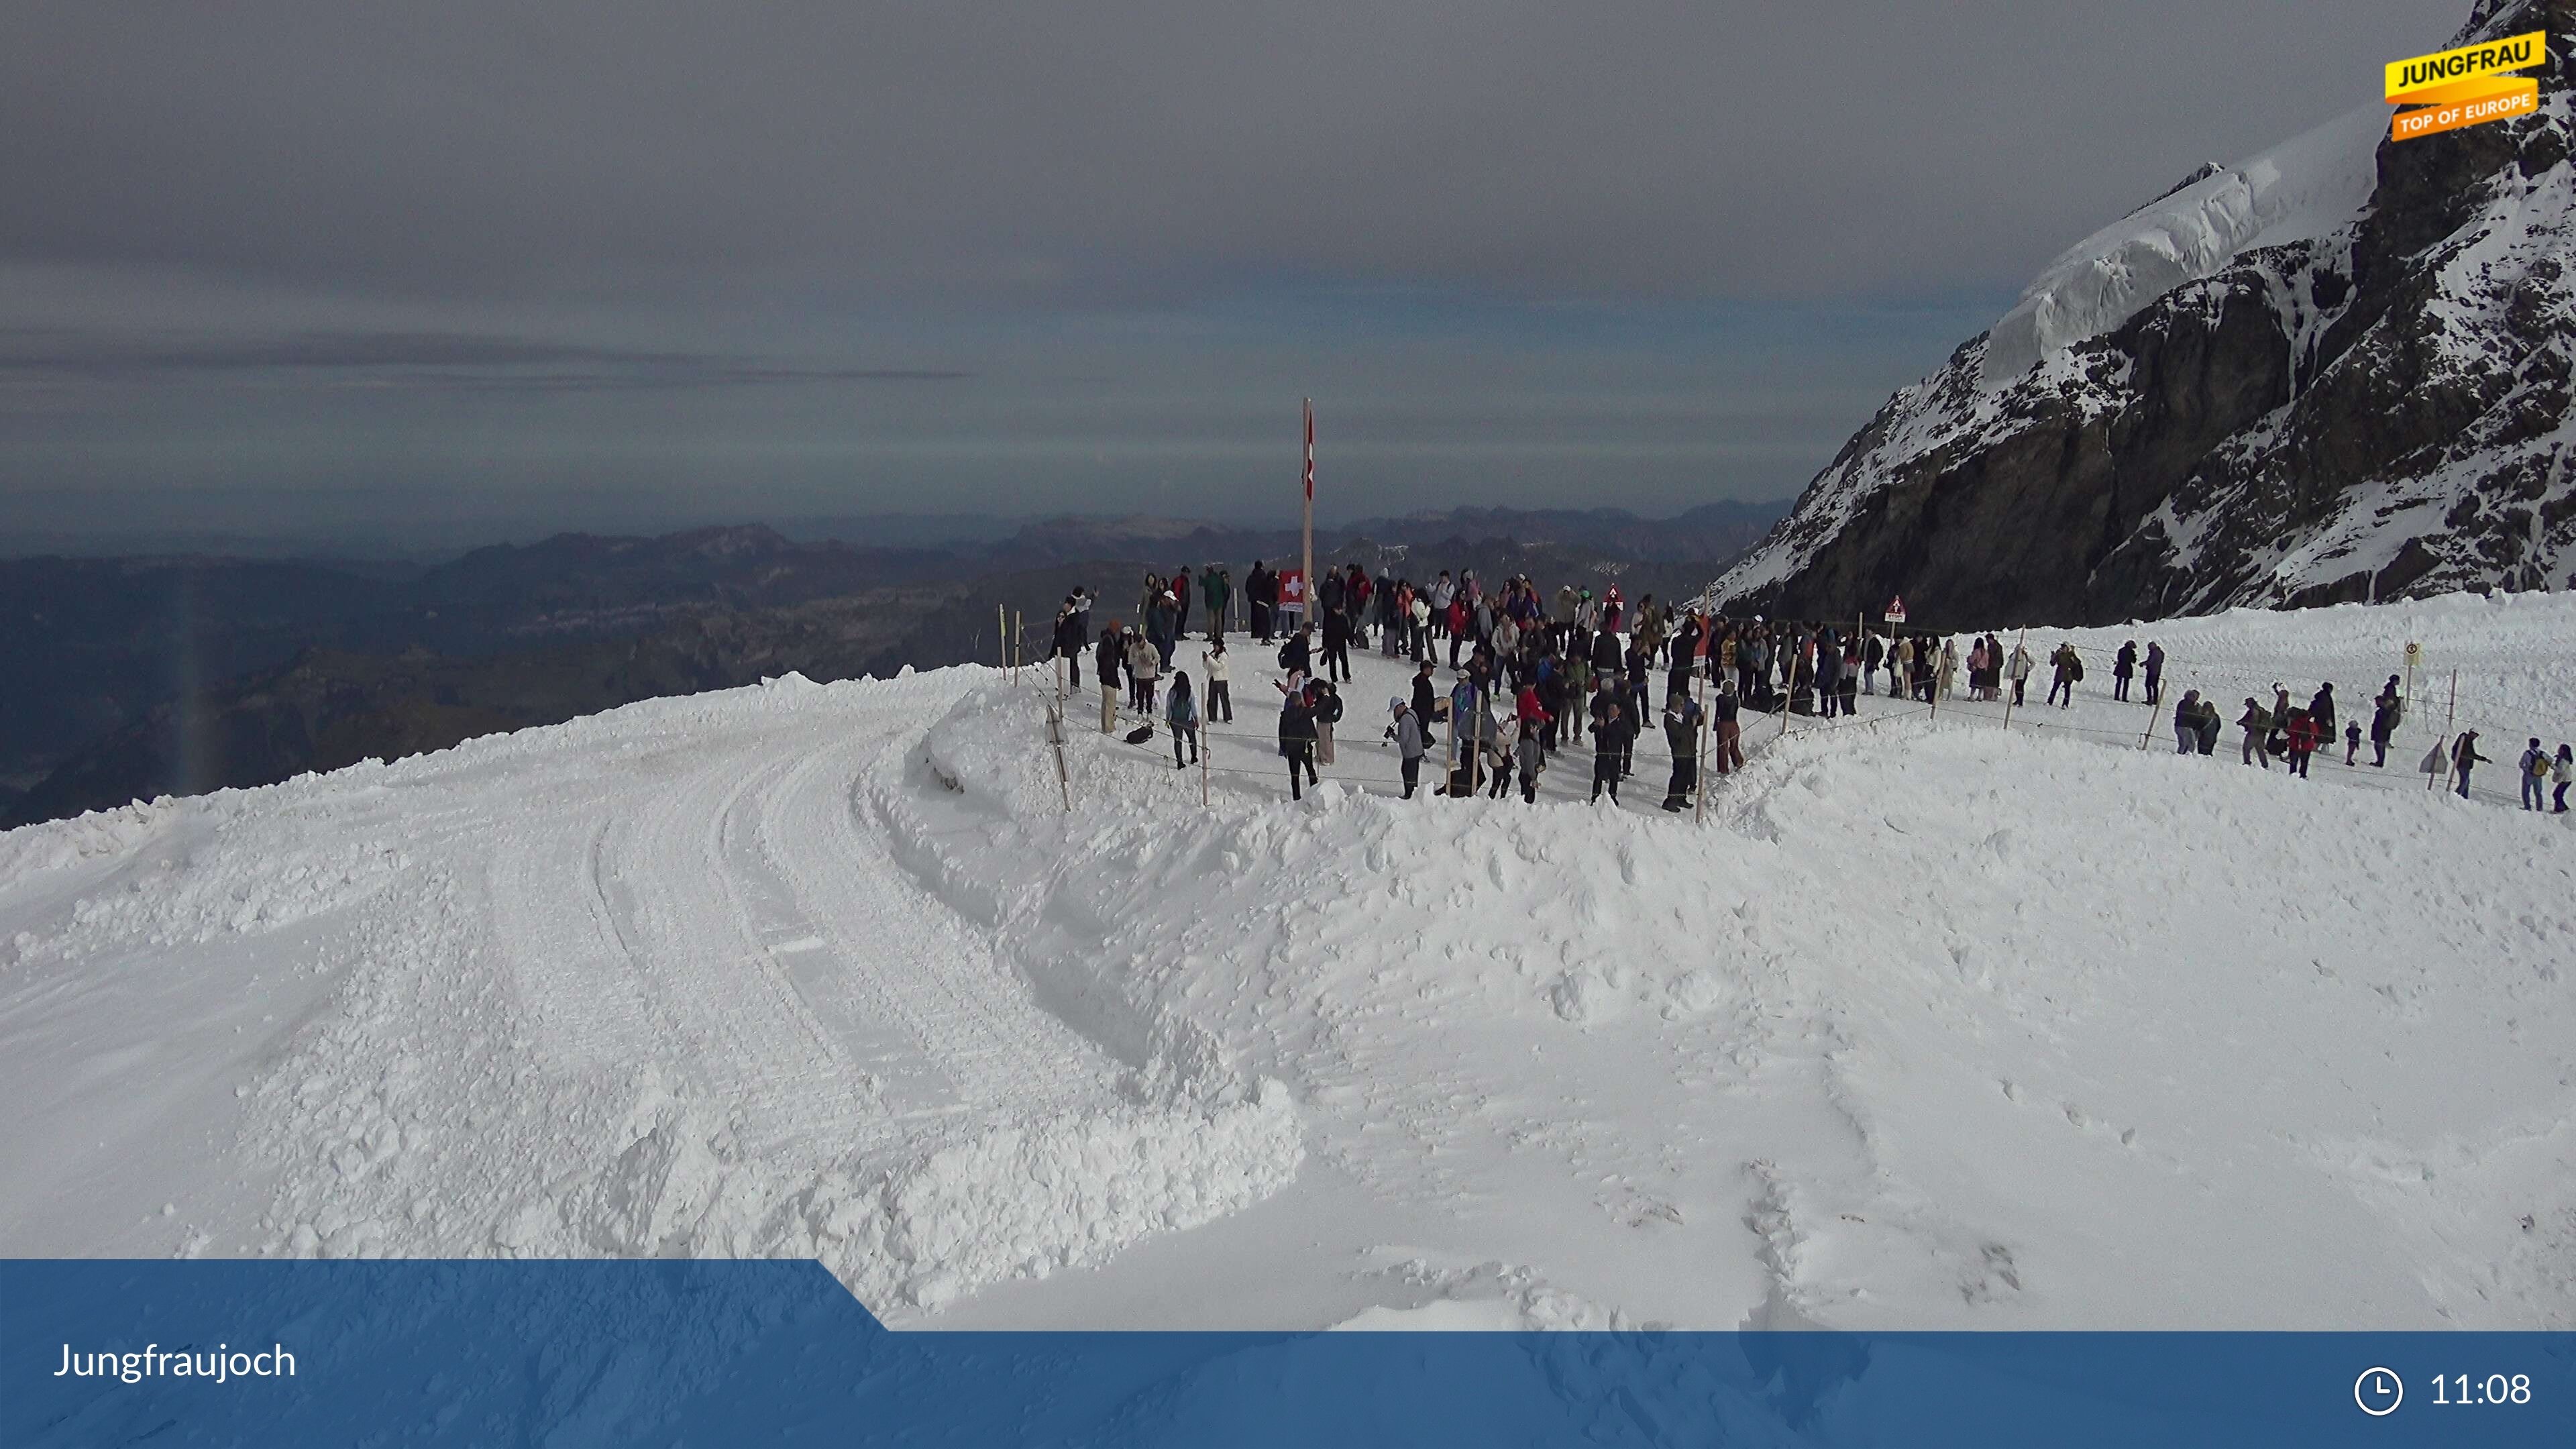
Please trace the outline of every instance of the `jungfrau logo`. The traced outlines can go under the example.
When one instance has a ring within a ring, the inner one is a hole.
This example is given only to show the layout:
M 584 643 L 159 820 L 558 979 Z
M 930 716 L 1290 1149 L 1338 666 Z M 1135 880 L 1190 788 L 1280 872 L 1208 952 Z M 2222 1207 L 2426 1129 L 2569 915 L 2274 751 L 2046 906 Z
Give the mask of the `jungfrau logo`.
M 2402 141 L 2537 112 L 2537 80 L 2510 74 L 2546 61 L 2546 32 L 2532 32 L 2390 63 L 2385 68 L 2385 99 L 2404 108 L 2392 118 L 2391 139 Z

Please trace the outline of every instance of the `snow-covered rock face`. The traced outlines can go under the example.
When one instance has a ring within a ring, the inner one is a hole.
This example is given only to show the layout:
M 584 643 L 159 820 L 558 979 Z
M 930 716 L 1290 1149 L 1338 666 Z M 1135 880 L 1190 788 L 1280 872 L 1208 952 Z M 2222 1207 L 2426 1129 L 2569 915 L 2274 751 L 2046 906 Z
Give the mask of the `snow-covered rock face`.
M 2247 250 L 2321 236 L 2348 224 L 2368 199 L 2375 180 L 2373 158 L 2388 115 L 2383 105 L 2362 107 L 2235 168 L 2203 167 L 2205 174 L 2088 238 L 2053 261 L 1991 329 L 1980 376 L 1987 386 L 2009 385 L 2057 351 L 2112 331 L 2151 303 L 2182 285 L 2214 276 Z
M 2544 104 L 2539 116 L 2396 145 L 2385 140 L 2385 110 L 2367 106 L 2235 167 L 2213 169 L 2075 246 L 2049 265 L 1989 333 L 1962 346 L 1941 372 L 1897 394 L 1812 483 L 1792 516 L 1716 587 L 1746 606 L 1834 617 L 1899 592 L 1934 622 L 2038 616 L 2108 620 L 2244 604 L 2301 604 L 2490 587 L 2566 587 L 2576 566 L 2576 495 L 2564 460 L 2576 350 L 2576 286 L 2564 264 L 2576 241 L 2576 170 L 2569 165 L 2568 60 L 2561 52 L 2539 74 Z M 2455 41 L 2576 24 L 2571 0 L 2482 4 Z

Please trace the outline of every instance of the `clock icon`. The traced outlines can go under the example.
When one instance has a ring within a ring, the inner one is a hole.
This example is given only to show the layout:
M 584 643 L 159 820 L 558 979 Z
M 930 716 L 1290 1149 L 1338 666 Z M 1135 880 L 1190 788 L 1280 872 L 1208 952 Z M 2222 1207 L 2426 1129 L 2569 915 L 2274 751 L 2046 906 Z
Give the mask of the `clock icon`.
M 2359 1408 L 2367 1415 L 2381 1417 L 2395 1412 L 2402 1402 L 2403 1396 L 2402 1382 L 2394 1371 L 2385 1367 L 2372 1367 L 2362 1372 L 2354 1383 L 2354 1398 Z

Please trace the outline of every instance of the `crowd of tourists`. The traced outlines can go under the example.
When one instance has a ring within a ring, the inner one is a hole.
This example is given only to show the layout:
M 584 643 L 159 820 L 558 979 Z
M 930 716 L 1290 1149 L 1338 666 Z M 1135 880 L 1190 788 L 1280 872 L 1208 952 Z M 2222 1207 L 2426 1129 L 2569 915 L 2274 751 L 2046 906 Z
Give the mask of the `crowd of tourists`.
M 1678 811 L 1694 804 L 1702 764 L 1722 776 L 1742 767 L 1742 716 L 1777 712 L 1830 719 L 1854 715 L 1863 693 L 1938 706 L 1964 683 L 1967 699 L 2022 708 L 2038 662 L 2021 642 L 2008 649 L 1995 633 L 1958 638 L 1825 623 L 1716 617 L 1642 596 L 1631 602 L 1614 581 L 1598 591 L 1567 583 L 1548 593 L 1523 574 L 1490 585 L 1469 570 L 1419 581 L 1350 564 L 1323 572 L 1307 600 L 1296 580 L 1256 560 L 1239 589 L 1224 565 L 1145 576 L 1132 622 L 1111 617 L 1092 638 L 1093 597 L 1081 589 L 1066 597 L 1054 624 L 1053 652 L 1077 692 L 1086 655 L 1096 671 L 1102 733 L 1117 731 L 1123 710 L 1143 723 L 1130 735 L 1141 743 L 1165 727 L 1178 769 L 1198 763 L 1202 723 L 1233 722 L 1228 634 L 1246 635 L 1277 670 L 1278 744 L 1294 798 L 1333 766 L 1354 649 L 1413 663 L 1409 694 L 1389 698 L 1382 741 L 1397 750 L 1405 798 L 1418 793 L 1425 759 L 1439 763 L 1433 795 L 1537 798 L 1538 781 L 1562 753 L 1591 748 L 1591 799 L 1617 801 L 1645 731 L 1661 730 L 1672 758 L 1662 808 Z M 2330 682 L 2300 705 L 2277 683 L 2269 703 L 2249 695 L 2238 718 L 2242 762 L 2306 778 L 2314 755 L 2342 738 L 2346 766 L 2357 767 L 2365 738 L 2380 769 L 2408 705 L 2393 675 L 2362 718 L 2341 716 Z M 2163 707 L 2169 659 L 2154 640 L 2124 643 L 2111 660 L 2112 701 Z M 2524 808 L 2565 810 L 2576 750 L 2532 739 L 2518 762 Z M 2225 723 L 2221 707 L 2192 688 L 2173 703 L 2170 720 L 2178 754 L 2214 754 Z M 2425 769 L 2446 774 L 2465 799 L 2474 765 L 2489 762 L 2472 730 L 2435 749 Z M 2086 665 L 2071 640 L 2049 652 L 2047 707 L 2071 708 Z M 1176 657 L 1196 617 L 1198 682 Z M 1443 659 L 1451 677 L 1445 689 L 1434 678 Z

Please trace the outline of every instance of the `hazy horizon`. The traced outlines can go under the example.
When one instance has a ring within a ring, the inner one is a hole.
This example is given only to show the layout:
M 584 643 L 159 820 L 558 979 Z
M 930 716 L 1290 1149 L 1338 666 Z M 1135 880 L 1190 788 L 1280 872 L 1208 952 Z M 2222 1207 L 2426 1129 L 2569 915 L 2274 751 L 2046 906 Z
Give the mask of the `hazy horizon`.
M 2377 98 L 2380 61 L 2444 41 L 2465 6 L 2355 0 L 2322 27 L 2307 13 L 2197 1 L 2090 12 L 2025 0 L 1787 10 L 1737 1 L 1582 12 L 1513 1 L 1478 13 L 1329 3 L 1294 17 L 1147 3 L 1103 14 L 778 4 L 747 18 L 661 3 L 322 10 L 273 0 L 152 12 L 37 0 L 0 64 L 0 536 L 216 535 L 437 541 L 663 529 L 739 517 L 1140 512 L 1251 521 L 1294 516 L 1301 397 L 1318 405 L 1319 503 L 1334 517 L 1464 505 L 1623 506 L 1645 514 L 1796 493 L 1883 401 L 1990 324 L 2047 258 L 2211 160 L 2233 162 Z

